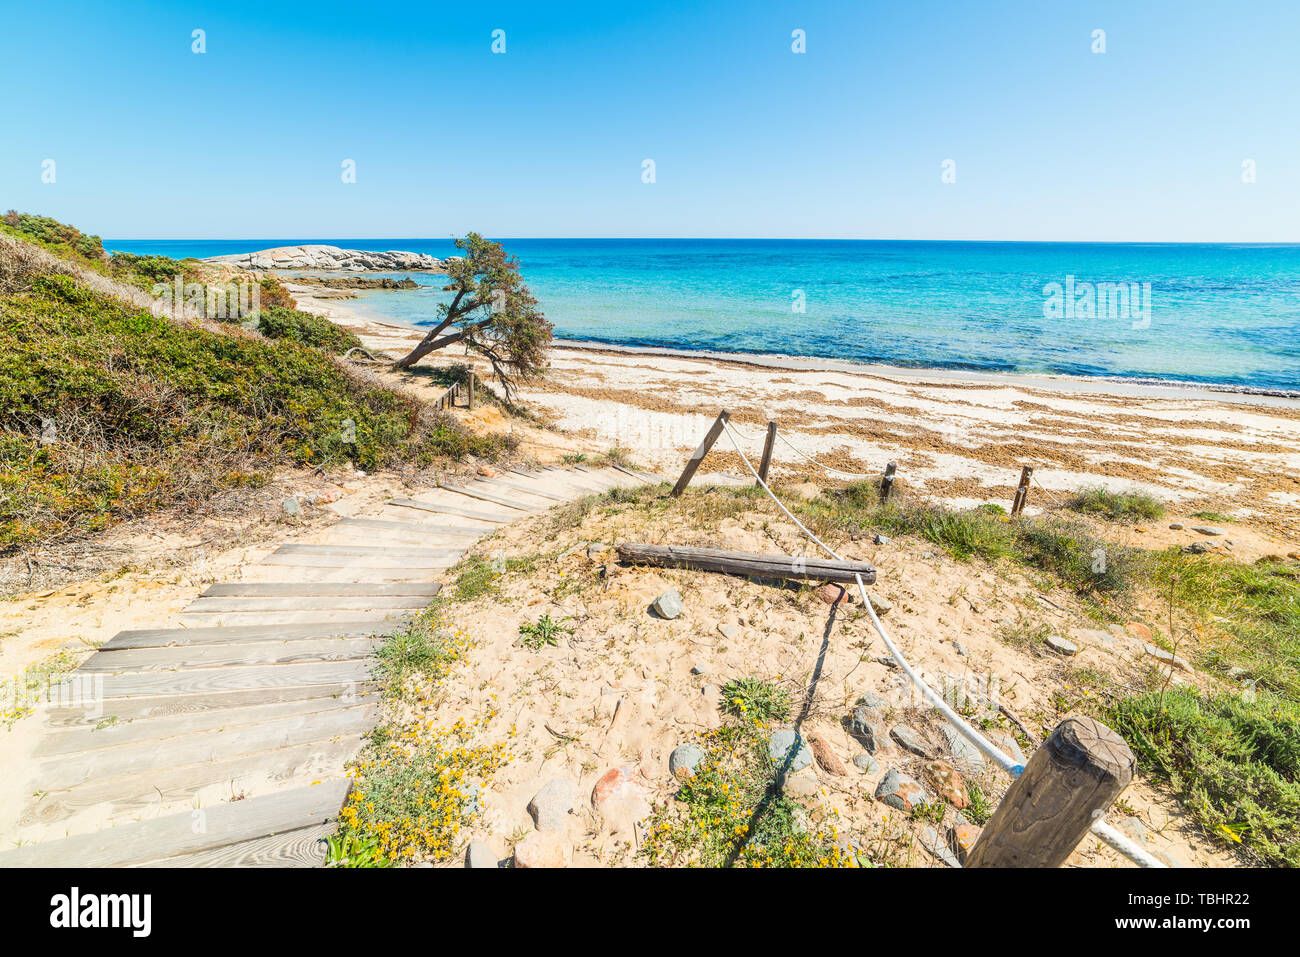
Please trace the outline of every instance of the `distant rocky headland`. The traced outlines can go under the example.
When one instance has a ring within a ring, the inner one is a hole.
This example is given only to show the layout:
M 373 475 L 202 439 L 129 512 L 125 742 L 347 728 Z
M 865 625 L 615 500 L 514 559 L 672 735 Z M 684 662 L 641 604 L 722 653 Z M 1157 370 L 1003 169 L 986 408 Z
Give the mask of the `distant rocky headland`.
M 337 270 L 357 272 L 374 271 L 406 271 L 445 272 L 444 262 L 426 254 L 398 250 L 382 251 L 351 250 L 329 245 L 308 245 L 280 247 L 247 253 L 211 257 L 204 261 L 250 270 Z
M 308 285 L 347 290 L 403 290 L 419 288 L 419 284 L 409 278 L 396 279 L 389 277 L 335 276 L 326 277 L 320 276 L 295 276 L 293 282 L 302 285 Z

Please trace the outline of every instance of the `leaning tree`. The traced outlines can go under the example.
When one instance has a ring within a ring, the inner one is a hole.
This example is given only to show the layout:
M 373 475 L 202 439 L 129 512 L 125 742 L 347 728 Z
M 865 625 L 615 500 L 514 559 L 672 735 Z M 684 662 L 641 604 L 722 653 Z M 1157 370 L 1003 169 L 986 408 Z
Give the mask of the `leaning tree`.
M 448 259 L 445 267 L 450 280 L 443 290 L 454 295 L 449 303 L 440 304 L 438 322 L 410 353 L 396 363 L 397 369 L 407 369 L 429 353 L 459 343 L 488 359 L 508 399 L 517 384 L 542 372 L 552 327 L 537 307 L 537 300 L 530 294 L 519 273 L 518 259 L 507 255 L 501 245 L 472 232 L 454 243 L 465 255 Z

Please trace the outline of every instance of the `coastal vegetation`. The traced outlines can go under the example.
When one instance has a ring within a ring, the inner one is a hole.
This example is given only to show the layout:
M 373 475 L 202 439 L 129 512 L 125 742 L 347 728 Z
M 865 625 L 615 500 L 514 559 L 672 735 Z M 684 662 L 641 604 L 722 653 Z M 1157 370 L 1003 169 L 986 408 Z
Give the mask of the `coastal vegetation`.
M 96 532 L 110 523 L 158 508 L 201 502 L 220 490 L 261 483 L 278 467 L 355 465 L 365 469 L 429 465 L 443 457 L 471 454 L 491 459 L 502 451 L 501 439 L 473 435 L 408 395 L 380 385 L 328 355 L 352 344 L 350 335 L 308 315 L 271 305 L 261 317 L 269 335 L 254 334 L 237 326 L 172 321 L 87 284 L 79 275 L 55 274 L 23 254 L 20 242 L 4 246 L 0 321 L 0 549 Z M 73 235 L 42 225 L 46 245 L 90 248 Z
M 437 321 L 418 345 L 395 365 L 399 369 L 407 369 L 432 352 L 458 344 L 488 359 L 508 401 L 516 385 L 542 373 L 552 328 L 520 276 L 517 258 L 507 255 L 501 245 L 472 232 L 455 244 L 465 255 L 448 259 L 445 265 L 449 279 L 443 290 L 453 294 L 450 302 L 440 304 Z

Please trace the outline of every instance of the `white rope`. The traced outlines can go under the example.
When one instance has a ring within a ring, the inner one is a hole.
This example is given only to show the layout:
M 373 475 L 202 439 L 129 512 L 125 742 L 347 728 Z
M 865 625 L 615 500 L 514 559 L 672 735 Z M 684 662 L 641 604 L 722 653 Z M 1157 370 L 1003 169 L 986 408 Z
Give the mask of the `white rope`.
M 1019 777 L 1025 766 L 1015 762 L 975 730 L 925 683 L 894 644 L 883 627 L 870 601 L 860 574 L 854 574 L 865 607 L 875 629 L 895 661 L 921 692 L 926 701 L 943 715 L 965 738 L 986 756 L 1014 778 Z M 1145 868 L 1162 868 L 1166 866 L 1105 822 L 1099 814 L 1092 823 L 1090 831 L 1105 843 Z M 813 533 L 788 510 L 759 475 L 743 452 L 729 423 L 724 420 L 723 427 L 739 456 L 758 483 L 775 503 L 805 535 L 837 560 L 845 560 Z
M 1097 837 L 1115 850 L 1125 855 L 1142 867 L 1156 869 L 1169 867 L 1139 845 L 1108 824 L 1101 815 L 1097 815 L 1089 829 Z
M 882 473 L 858 473 L 841 470 L 825 465 L 799 449 L 787 440 L 782 432 L 778 431 L 776 437 L 798 456 L 829 473 L 833 473 L 855 479 L 868 479 L 880 477 Z M 755 436 L 747 435 L 740 429 L 732 426 L 740 437 L 753 441 L 757 440 Z
M 926 701 L 952 723 L 958 731 L 985 755 L 1014 777 L 1018 777 L 1023 770 L 1023 765 L 1018 764 L 976 731 L 936 693 L 924 681 L 914 670 L 886 633 L 867 595 L 860 575 L 854 575 L 862 597 L 875 629 L 898 665 L 920 690 Z M 724 429 L 740 457 L 760 485 L 784 513 L 812 540 L 837 560 L 844 561 L 842 557 L 809 530 L 784 506 L 758 474 L 741 449 L 728 424 L 724 421 Z

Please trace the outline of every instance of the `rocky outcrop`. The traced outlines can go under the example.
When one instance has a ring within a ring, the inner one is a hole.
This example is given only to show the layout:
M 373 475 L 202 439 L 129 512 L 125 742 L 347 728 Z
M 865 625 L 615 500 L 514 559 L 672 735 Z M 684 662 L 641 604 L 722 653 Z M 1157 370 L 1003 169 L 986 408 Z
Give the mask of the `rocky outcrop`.
M 328 245 L 303 245 L 268 249 L 249 253 L 212 257 L 205 262 L 228 265 L 247 270 L 341 270 L 354 272 L 377 271 L 412 271 L 445 272 L 444 261 L 425 254 L 397 250 L 383 251 L 350 250 Z

